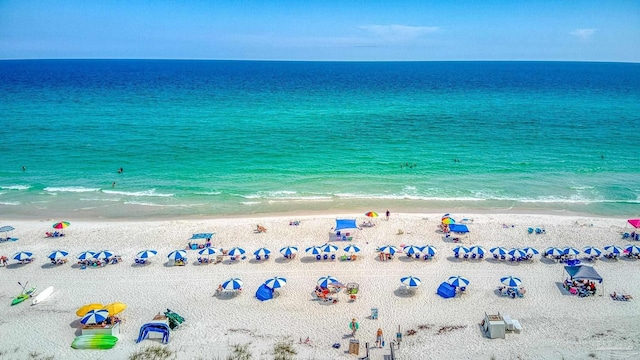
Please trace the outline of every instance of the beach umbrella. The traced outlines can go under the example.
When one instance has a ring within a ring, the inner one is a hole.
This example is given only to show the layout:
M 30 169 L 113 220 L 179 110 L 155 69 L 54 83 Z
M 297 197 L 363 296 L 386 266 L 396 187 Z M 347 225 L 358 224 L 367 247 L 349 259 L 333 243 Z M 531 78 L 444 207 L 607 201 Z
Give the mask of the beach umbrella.
M 378 213 L 377 213 L 373 211 L 368 211 L 370 212 L 365 213 L 365 216 L 372 218 L 375 218 L 379 216 Z
M 417 287 L 421 284 L 421 280 L 419 278 L 412 276 L 408 276 L 400 279 L 401 283 L 409 287 Z
M 455 223 L 455 220 L 453 218 L 449 217 L 445 217 L 441 220 L 442 222 L 442 224 L 450 225 Z
M 47 257 L 53 260 L 55 260 L 64 258 L 68 256 L 68 252 L 63 250 L 57 250 L 52 252 Z
M 403 251 L 408 255 L 414 255 L 421 252 L 422 250 L 420 247 L 412 245 L 408 245 L 404 247 L 403 246 Z
M 322 247 L 318 246 L 310 246 L 312 247 L 308 247 L 305 251 L 313 255 L 318 255 L 322 253 Z
M 508 254 L 513 257 L 519 258 L 527 256 L 526 255 L 526 253 L 522 250 L 517 248 L 513 248 L 508 251 Z
M 84 251 L 77 256 L 77 259 L 81 260 L 85 260 L 89 259 L 94 258 L 95 252 L 89 251 Z
M 629 219 L 628 222 L 630 224 L 635 228 L 637 229 L 640 228 L 640 219 Z
M 207 247 L 198 251 L 199 254 L 205 256 L 210 256 L 218 253 L 220 251 L 212 247 Z
M 98 324 L 103 322 L 109 317 L 109 313 L 107 310 L 101 309 L 99 310 L 91 310 L 86 313 L 81 319 L 80 322 L 83 324 Z
M 286 246 L 280 249 L 280 253 L 285 256 L 290 256 L 298 252 L 298 248 L 294 246 Z
M 121 302 L 114 302 L 104 306 L 103 310 L 109 311 L 108 312 L 110 316 L 114 316 L 120 313 L 126 309 L 127 305 Z
M 511 276 L 509 276 L 501 278 L 501 282 L 506 285 L 510 287 L 516 287 L 520 286 L 522 282 L 520 278 L 515 277 Z
M 597 248 L 592 246 L 588 246 L 583 249 L 583 251 L 584 253 L 591 256 L 600 256 L 602 252 Z
M 616 254 L 619 255 L 623 253 L 624 249 L 615 245 L 609 245 L 604 247 L 604 250 L 612 254 Z
M 530 255 L 538 255 L 539 253 L 540 252 L 536 249 L 532 247 L 526 247 L 521 250 L 525 252 L 525 254 Z
M 317 283 L 320 287 L 325 288 L 329 287 L 328 286 L 339 282 L 335 277 L 331 276 L 326 276 L 319 278 L 319 279 Z
M 459 254 L 461 251 L 464 255 L 465 254 L 469 252 L 469 248 L 466 247 L 461 245 L 457 245 L 459 246 L 454 247 L 453 252 L 457 254 Z
M 240 247 L 233 247 L 228 251 L 227 255 L 232 256 L 240 256 L 245 254 L 246 252 L 246 250 Z
M 330 253 L 334 252 L 338 250 L 338 247 L 334 245 L 330 244 L 325 244 L 321 246 L 322 250 L 322 252 L 329 253 Z
M 435 256 L 437 252 L 437 250 L 435 247 L 430 245 L 426 245 L 421 248 L 421 253 L 425 255 L 427 255 L 431 257 Z
M 271 250 L 268 249 L 264 247 L 258 249 L 252 253 L 256 256 L 260 256 L 263 257 L 271 254 Z
M 631 255 L 640 254 L 640 247 L 636 245 L 628 245 L 624 248 L 624 252 L 631 254 Z
M 175 261 L 176 260 L 178 260 L 186 258 L 186 251 L 182 250 L 175 250 L 168 254 L 168 258 Z
M 67 228 L 70 224 L 70 223 L 66 221 L 64 221 L 60 222 L 54 223 L 52 227 L 55 229 L 62 229 Z
M 564 255 L 564 250 L 556 247 L 550 247 L 545 250 L 545 254 L 548 255 L 556 257 L 563 255 Z
M 472 246 L 469 250 L 470 253 L 478 255 L 484 255 L 487 253 L 486 249 L 481 246 L 477 246 L 476 244 L 476 246 Z
M 351 245 L 347 245 L 344 249 L 345 252 L 350 253 L 356 253 L 361 251 L 360 247 L 357 246 L 357 245 L 349 244 Z
M 102 309 L 103 308 L 103 304 L 97 303 L 91 303 L 93 304 L 88 304 L 84 305 L 77 310 L 75 314 L 79 317 L 82 317 L 92 310 Z
M 446 281 L 451 285 L 457 287 L 465 287 L 469 285 L 469 280 L 461 276 L 452 276 Z
M 106 250 L 104 250 L 99 252 L 94 255 L 94 258 L 99 259 L 105 259 L 110 258 L 114 256 L 114 253 L 110 251 Z
M 149 258 L 157 255 L 157 251 L 148 249 L 149 250 L 144 250 L 137 253 L 136 258 L 139 259 L 147 259 Z
M 502 256 L 508 254 L 508 250 L 503 247 L 493 247 L 495 248 L 491 248 L 490 251 L 493 255 Z
M 577 255 L 581 252 L 577 249 L 572 247 L 565 247 L 563 250 L 564 254 L 567 255 Z
M 379 248 L 378 251 L 383 253 L 386 254 L 394 255 L 397 251 L 397 248 L 394 246 L 389 245 L 385 245 L 385 246 Z
M 9 225 L 0 227 L 0 233 L 7 232 L 7 234 L 6 239 L 10 239 L 9 238 L 8 232 L 15 230 L 16 229 L 11 226 L 7 226 Z
M 12 256 L 13 259 L 18 261 L 27 260 L 32 258 L 33 254 L 32 252 L 24 251 L 20 251 L 22 252 L 18 252 Z
M 237 278 L 231 278 L 222 283 L 222 288 L 226 290 L 238 290 L 242 288 L 243 283 L 241 279 Z
M 286 278 L 276 276 L 265 281 L 264 285 L 272 289 L 280 288 L 284 286 L 287 282 Z

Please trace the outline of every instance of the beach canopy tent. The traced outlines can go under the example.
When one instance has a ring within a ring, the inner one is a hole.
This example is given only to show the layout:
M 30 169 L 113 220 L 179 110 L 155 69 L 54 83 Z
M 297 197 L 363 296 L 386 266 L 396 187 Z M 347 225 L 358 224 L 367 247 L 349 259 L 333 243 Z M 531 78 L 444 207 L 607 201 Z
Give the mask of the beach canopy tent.
M 190 239 L 210 239 L 216 233 L 194 233 Z
M 450 298 L 455 297 L 456 291 L 454 286 L 446 282 L 442 282 L 437 290 L 437 294 L 444 298 Z
M 468 233 L 469 231 L 467 226 L 463 224 L 451 224 L 449 225 L 449 229 L 451 232 L 458 233 Z
M 357 229 L 356 220 L 354 219 L 336 219 L 336 225 L 334 230 L 337 231 L 345 229 Z
M 635 228 L 637 229 L 640 228 L 640 219 L 629 219 L 628 222 L 630 224 Z
M 571 278 L 580 280 L 581 279 L 596 280 L 600 283 L 602 282 L 602 278 L 593 267 L 584 265 L 580 265 L 576 266 L 565 266 L 565 269 Z
M 260 286 L 256 292 L 256 298 L 258 298 L 258 300 L 263 301 L 269 300 L 273 298 L 273 294 L 274 290 L 270 288 L 265 284 L 264 284 Z

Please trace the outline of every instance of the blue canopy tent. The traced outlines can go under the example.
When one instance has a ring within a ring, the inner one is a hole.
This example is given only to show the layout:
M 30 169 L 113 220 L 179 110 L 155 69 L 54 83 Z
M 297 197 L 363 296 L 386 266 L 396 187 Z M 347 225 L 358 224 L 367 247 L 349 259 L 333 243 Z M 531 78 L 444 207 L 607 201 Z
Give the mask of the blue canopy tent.
M 212 238 L 212 236 L 216 233 L 194 233 L 190 239 L 208 239 Z
M 272 299 L 274 290 L 264 284 L 260 286 L 256 292 L 256 296 L 260 301 L 264 301 Z
M 566 266 L 564 267 L 567 272 L 572 279 L 576 279 L 580 280 L 581 279 L 596 280 L 600 283 L 602 283 L 602 278 L 593 267 L 589 266 L 581 265 L 576 266 Z
M 336 219 L 336 224 L 335 231 L 339 231 L 345 229 L 357 229 L 356 220 L 354 219 Z
M 455 297 L 456 291 L 454 286 L 446 282 L 442 282 L 437 290 L 437 294 L 444 298 L 450 298 Z
M 451 232 L 458 233 L 468 233 L 469 231 L 467 226 L 463 224 L 458 224 L 454 223 L 449 225 L 449 229 Z

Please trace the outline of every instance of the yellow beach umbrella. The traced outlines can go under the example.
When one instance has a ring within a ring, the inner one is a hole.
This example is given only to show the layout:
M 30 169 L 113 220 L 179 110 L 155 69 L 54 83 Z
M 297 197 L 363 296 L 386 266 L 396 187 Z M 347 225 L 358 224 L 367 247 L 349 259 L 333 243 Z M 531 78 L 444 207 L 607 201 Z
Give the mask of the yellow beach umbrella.
M 104 306 L 103 309 L 107 310 L 108 311 L 110 316 L 114 316 L 125 310 L 127 307 L 127 305 L 123 303 L 119 302 L 115 302 Z
M 103 305 L 98 303 L 91 303 L 93 304 L 88 304 L 84 305 L 77 310 L 76 313 L 77 316 L 81 317 L 87 314 L 89 311 L 103 308 Z

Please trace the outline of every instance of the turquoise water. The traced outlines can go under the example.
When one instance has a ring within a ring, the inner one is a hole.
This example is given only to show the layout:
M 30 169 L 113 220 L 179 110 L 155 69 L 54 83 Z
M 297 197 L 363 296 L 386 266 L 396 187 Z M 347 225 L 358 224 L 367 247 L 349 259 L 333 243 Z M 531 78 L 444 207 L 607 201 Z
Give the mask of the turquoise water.
M 408 211 L 467 209 L 486 211 L 511 209 L 527 211 L 561 210 L 611 216 L 640 215 L 640 64 L 535 62 L 471 62 L 361 63 L 115 60 L 0 61 L 0 123 L 3 140 L 0 144 L 0 216 L 137 218 L 261 214 L 307 211 L 331 212 L 354 209 Z

